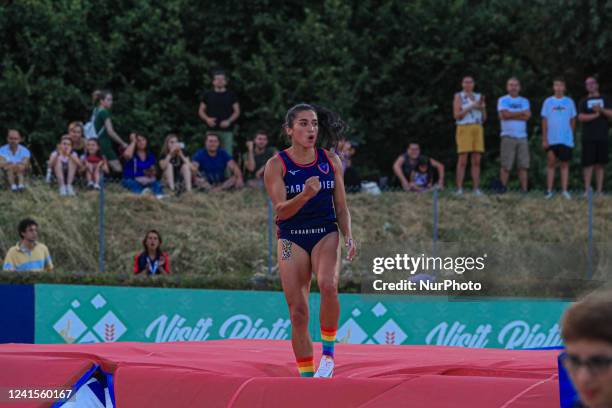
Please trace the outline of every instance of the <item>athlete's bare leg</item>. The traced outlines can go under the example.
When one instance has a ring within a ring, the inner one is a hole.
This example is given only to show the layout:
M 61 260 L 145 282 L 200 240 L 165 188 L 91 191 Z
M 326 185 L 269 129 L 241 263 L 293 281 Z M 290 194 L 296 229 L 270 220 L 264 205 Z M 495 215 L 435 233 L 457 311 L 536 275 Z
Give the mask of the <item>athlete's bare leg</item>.
M 292 345 L 296 358 L 311 357 L 313 353 L 312 341 L 308 330 L 309 314 L 309 306 L 308 299 L 311 281 L 311 262 L 307 252 L 305 250 L 289 240 L 279 239 L 277 252 L 278 256 L 279 270 L 282 286 L 288 306 L 292 327 L 292 335 L 291 337 Z
M 311 258 L 313 269 L 316 275 L 321 297 L 320 314 L 320 321 L 321 327 L 328 328 L 336 328 L 338 323 L 340 310 L 338 296 L 338 289 L 340 262 L 339 232 L 332 232 L 327 235 L 318 242 L 313 249 Z

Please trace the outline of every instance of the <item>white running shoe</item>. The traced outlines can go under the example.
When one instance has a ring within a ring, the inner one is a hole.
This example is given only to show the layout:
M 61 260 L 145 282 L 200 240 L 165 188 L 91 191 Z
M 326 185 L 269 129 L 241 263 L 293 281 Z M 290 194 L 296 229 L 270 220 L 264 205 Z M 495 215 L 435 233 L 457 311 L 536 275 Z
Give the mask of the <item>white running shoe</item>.
M 59 187 L 59 195 L 62 196 L 67 196 L 67 190 L 66 186 L 63 186 L 63 185 Z
M 481 190 L 477 188 L 473 190 L 473 194 L 478 197 L 483 196 L 483 194 Z
M 67 187 L 66 185 L 66 195 L 69 196 L 75 196 L 76 194 L 74 190 L 72 185 L 68 185 Z
M 547 199 L 547 200 L 552 198 L 553 197 L 553 193 L 551 191 L 547 191 L 545 194 L 544 198 Z
M 568 191 L 564 191 L 563 190 L 562 195 L 565 199 L 570 200 L 571 198 L 571 196 L 569 192 Z
M 455 192 L 455 195 L 460 196 L 462 196 L 464 192 L 462 188 L 458 188 Z
M 323 355 L 320 361 L 319 367 L 314 375 L 315 378 L 332 378 L 334 369 L 334 359 L 326 355 Z

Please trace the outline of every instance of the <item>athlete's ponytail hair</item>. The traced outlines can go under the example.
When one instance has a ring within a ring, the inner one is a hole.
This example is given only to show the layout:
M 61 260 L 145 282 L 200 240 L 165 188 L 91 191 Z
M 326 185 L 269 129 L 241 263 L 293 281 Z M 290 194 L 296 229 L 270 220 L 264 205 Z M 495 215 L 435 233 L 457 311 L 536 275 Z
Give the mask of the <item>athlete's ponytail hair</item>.
M 317 116 L 319 129 L 318 134 L 318 143 L 324 148 L 328 149 L 335 148 L 349 128 L 348 124 L 336 113 L 324 107 L 312 104 L 300 103 L 289 109 L 285 117 L 285 121 L 283 125 L 283 131 L 287 136 L 287 129 L 292 127 L 295 119 L 298 113 L 304 111 L 311 111 L 315 112 Z

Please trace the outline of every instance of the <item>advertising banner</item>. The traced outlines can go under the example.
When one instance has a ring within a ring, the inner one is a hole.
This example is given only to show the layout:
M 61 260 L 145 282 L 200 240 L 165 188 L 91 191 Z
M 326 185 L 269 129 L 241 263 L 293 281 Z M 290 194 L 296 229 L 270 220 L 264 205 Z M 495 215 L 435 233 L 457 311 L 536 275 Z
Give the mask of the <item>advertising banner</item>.
M 34 285 L 18 285 L 0 284 L 0 343 L 34 343 Z
M 180 341 L 200 341 L 224 339 L 289 339 L 292 331 L 283 292 L 209 290 L 62 285 L 36 285 L 36 343 L 81 343 L 127 341 L 157 342 Z M 550 300 L 450 300 L 444 297 L 379 296 L 354 294 L 340 294 L 341 313 L 337 339 L 341 343 L 435 345 L 519 349 L 561 346 L 558 320 L 569 302 Z M 310 295 L 310 328 L 313 340 L 319 341 L 318 315 L 320 300 L 318 292 Z

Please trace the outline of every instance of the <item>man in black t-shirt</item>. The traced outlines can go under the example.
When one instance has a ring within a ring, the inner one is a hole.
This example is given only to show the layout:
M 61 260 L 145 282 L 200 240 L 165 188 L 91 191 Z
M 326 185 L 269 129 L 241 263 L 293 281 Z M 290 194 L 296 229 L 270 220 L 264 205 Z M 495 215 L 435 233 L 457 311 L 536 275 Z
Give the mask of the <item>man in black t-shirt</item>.
M 218 70 L 213 72 L 212 90 L 202 92 L 198 114 L 201 120 L 207 124 L 209 130 L 220 136 L 221 147 L 223 147 L 232 157 L 233 153 L 233 125 L 240 115 L 240 106 L 236 94 L 232 91 L 227 89 L 227 78 L 224 71 Z
M 596 78 L 592 77 L 587 77 L 585 84 L 588 95 L 581 100 L 578 107 L 579 113 L 578 118 L 582 125 L 582 160 L 585 189 L 586 193 L 591 185 L 593 167 L 595 168 L 596 188 L 596 193 L 601 194 L 603 189 L 604 173 L 604 166 L 609 162 L 609 119 L 612 118 L 612 105 L 609 98 L 599 93 L 599 86 Z

